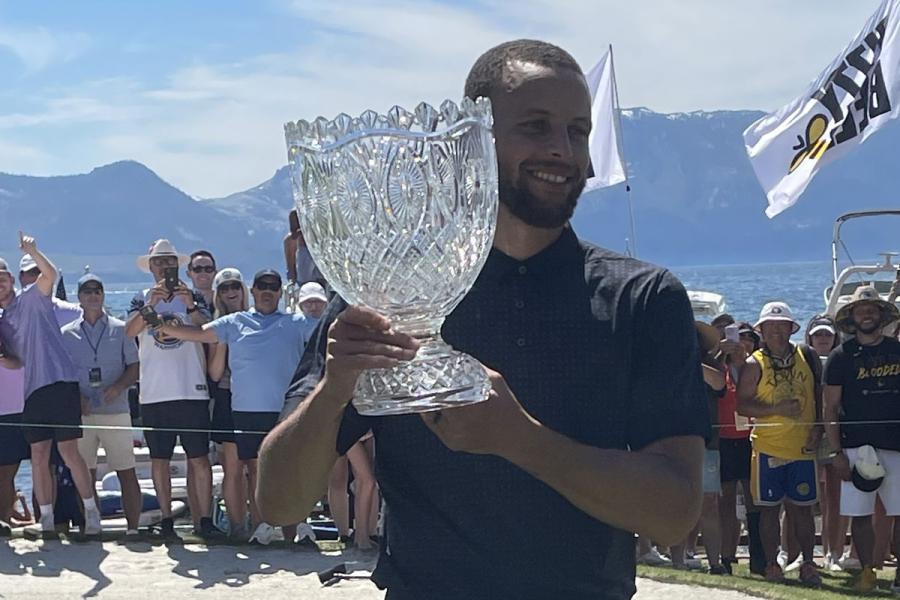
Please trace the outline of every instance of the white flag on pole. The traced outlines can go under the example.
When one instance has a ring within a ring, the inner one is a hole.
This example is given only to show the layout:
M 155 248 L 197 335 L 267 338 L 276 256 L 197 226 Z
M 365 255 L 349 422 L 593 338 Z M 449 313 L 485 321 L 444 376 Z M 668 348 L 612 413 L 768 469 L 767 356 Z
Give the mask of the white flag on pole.
M 900 14 L 900 0 L 884 0 L 862 30 L 847 47 L 819 76 L 803 95 L 777 111 L 752 124 L 743 134 L 747 153 L 757 177 L 766 192 L 769 205 L 765 213 L 771 218 L 793 205 L 822 166 L 839 158 L 863 142 L 900 112 L 900 41 L 898 37 Z
M 597 64 L 587 73 L 586 78 L 592 97 L 592 130 L 589 137 L 590 158 L 593 169 L 593 177 L 589 178 L 584 189 L 585 192 L 621 183 L 626 179 L 617 131 L 618 125 L 614 87 L 614 78 L 611 51 L 607 51 Z

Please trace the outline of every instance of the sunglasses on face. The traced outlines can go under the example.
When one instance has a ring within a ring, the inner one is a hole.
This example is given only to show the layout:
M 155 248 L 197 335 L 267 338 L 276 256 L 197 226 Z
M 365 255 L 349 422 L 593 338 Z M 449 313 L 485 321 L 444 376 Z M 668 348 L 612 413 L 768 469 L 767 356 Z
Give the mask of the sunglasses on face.
M 221 292 L 232 291 L 236 291 L 242 289 L 242 284 L 239 282 L 234 282 L 232 283 L 222 283 L 217 289 Z
M 103 292 L 102 288 L 98 287 L 82 287 L 79 293 L 88 294 L 92 294 L 101 295 Z
M 217 269 L 213 266 L 195 266 L 191 267 L 191 271 L 197 273 L 215 273 Z
M 279 282 L 271 281 L 268 282 L 264 281 L 259 281 L 254 284 L 255 288 L 261 291 L 277 291 L 281 289 L 281 285 Z
M 161 266 L 176 266 L 178 261 L 176 257 L 155 257 L 150 259 L 150 263 L 154 265 Z

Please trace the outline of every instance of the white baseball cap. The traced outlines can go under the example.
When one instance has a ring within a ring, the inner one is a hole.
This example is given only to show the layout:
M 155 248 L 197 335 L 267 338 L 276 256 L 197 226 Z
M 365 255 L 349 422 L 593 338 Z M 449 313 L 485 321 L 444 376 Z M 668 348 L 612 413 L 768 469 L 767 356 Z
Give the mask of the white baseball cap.
M 2 258 L 0 258 L 0 272 L 5 272 L 10 273 L 8 264 L 6 260 Z
M 327 303 L 328 301 L 324 288 L 318 282 L 307 282 L 301 286 L 298 293 L 297 302 L 299 304 L 312 299 L 317 299 Z
M 229 267 L 219 270 L 214 279 L 213 284 L 213 289 L 216 290 L 223 283 L 227 281 L 237 281 L 243 283 L 242 273 L 238 269 Z
M 766 303 L 761 310 L 759 318 L 754 327 L 758 329 L 762 323 L 769 321 L 784 321 L 791 322 L 793 326 L 792 334 L 800 330 L 801 326 L 794 318 L 790 307 L 786 302 L 775 301 Z
M 25 272 L 29 271 L 38 267 L 36 262 L 30 254 L 26 254 L 21 257 L 19 265 L 19 272 Z

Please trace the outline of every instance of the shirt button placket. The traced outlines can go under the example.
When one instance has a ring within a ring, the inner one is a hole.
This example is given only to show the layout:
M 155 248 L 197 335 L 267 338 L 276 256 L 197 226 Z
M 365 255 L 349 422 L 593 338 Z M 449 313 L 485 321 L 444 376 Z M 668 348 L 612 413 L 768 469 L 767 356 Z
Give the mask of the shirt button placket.
M 526 305 L 524 301 L 521 297 L 514 300 L 514 307 L 519 311 L 516 315 L 516 319 L 522 328 L 520 331 L 525 331 L 523 319 L 524 319 L 524 313 L 522 311 Z M 522 348 L 526 346 L 526 339 L 524 335 L 519 335 L 515 341 L 516 346 Z M 528 271 L 527 267 L 523 264 L 519 265 L 517 270 L 520 276 L 524 276 L 527 275 Z M 524 289 L 520 286 L 519 286 L 520 294 Z

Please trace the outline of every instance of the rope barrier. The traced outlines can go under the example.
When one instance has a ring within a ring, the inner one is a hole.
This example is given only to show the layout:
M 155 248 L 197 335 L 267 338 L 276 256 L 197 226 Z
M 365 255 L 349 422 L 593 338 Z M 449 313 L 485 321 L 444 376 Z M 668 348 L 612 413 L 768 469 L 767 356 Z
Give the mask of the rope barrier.
M 120 430 L 158 432 L 192 433 L 229 434 L 249 434 L 264 435 L 268 434 L 269 430 L 262 431 L 235 429 L 178 428 L 169 428 L 151 427 L 134 425 L 130 426 L 112 425 L 66 425 L 56 424 L 0 422 L 0 427 L 19 427 L 73 429 L 77 428 L 88 430 Z M 873 420 L 844 422 L 846 421 L 796 421 L 789 423 L 751 423 L 746 427 L 750 428 L 757 427 L 764 428 L 794 426 L 838 425 L 843 427 L 850 426 L 900 425 L 900 418 L 890 420 Z M 713 429 L 731 428 L 736 427 L 731 424 L 712 424 Z

